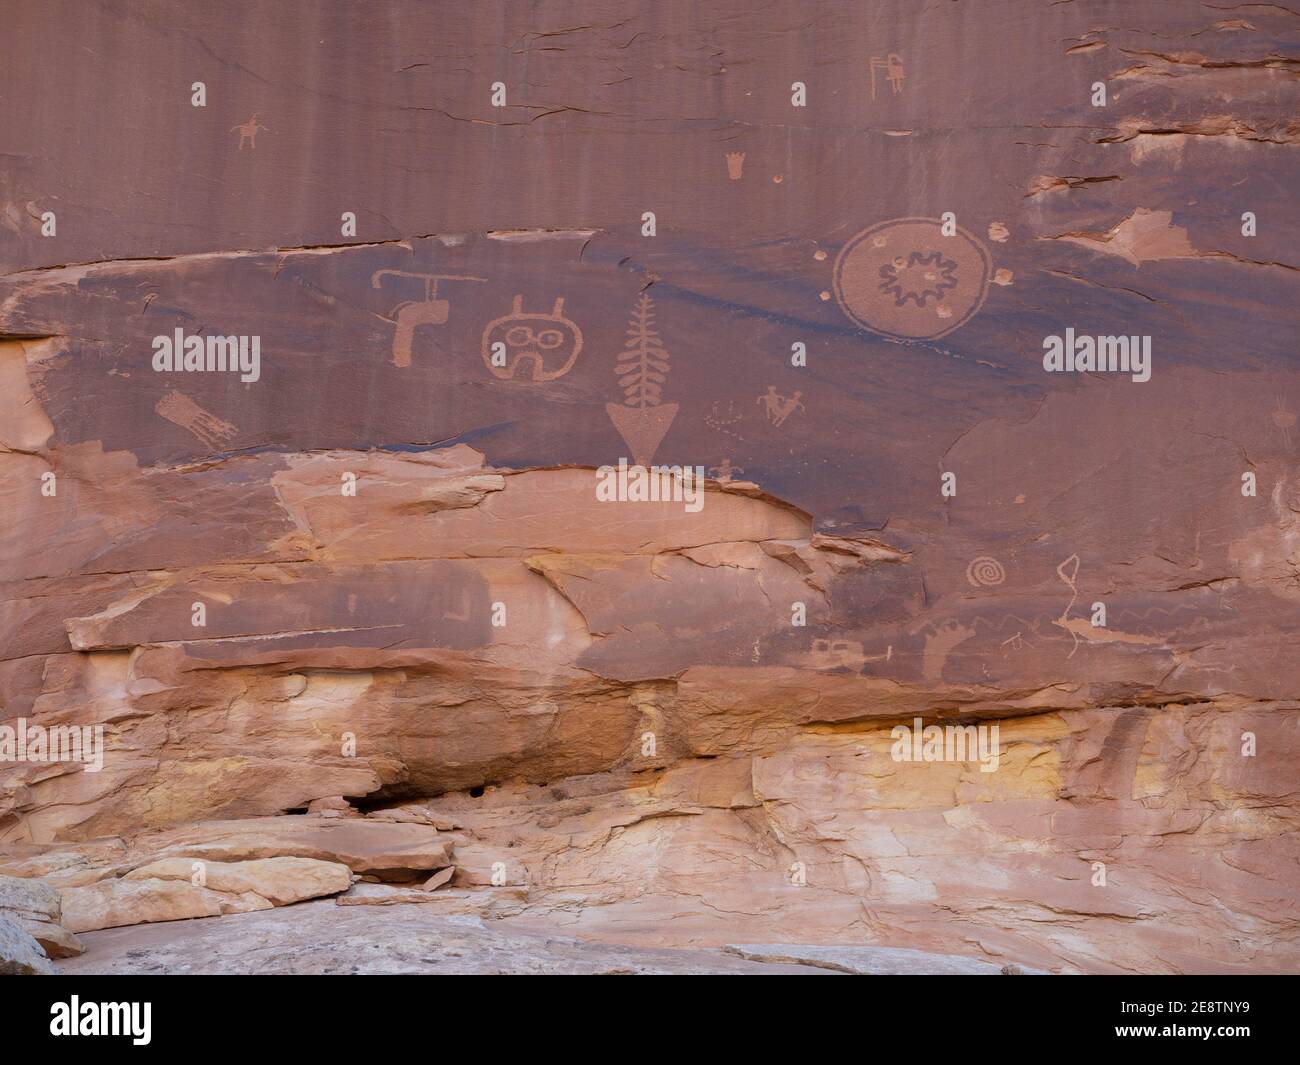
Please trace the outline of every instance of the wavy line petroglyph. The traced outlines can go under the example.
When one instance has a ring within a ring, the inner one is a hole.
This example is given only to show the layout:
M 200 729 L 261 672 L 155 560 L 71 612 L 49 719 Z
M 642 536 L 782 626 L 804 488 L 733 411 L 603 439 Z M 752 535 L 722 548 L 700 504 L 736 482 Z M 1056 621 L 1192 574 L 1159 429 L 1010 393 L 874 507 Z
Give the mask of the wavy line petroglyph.
M 1094 626 L 1089 618 L 1070 619 L 1068 615 L 1078 597 L 1076 582 L 1080 564 L 1077 554 L 1071 556 L 1058 565 L 1057 574 L 1073 593 L 1062 615 L 1052 623 L 1072 634 L 1073 646 L 1067 658 L 1072 658 L 1077 651 L 1081 639 L 1094 643 L 1120 643 L 1146 645 L 1161 645 L 1166 642 L 1162 639 L 1117 631 L 1101 626 Z

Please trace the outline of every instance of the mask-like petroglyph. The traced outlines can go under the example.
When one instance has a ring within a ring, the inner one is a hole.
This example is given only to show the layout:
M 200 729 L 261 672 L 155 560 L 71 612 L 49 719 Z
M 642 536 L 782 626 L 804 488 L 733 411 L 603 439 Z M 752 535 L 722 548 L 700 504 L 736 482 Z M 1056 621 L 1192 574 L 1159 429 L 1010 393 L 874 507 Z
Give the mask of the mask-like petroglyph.
M 653 301 L 644 289 L 638 296 L 630 319 L 624 351 L 619 355 L 615 370 L 625 397 L 622 404 L 608 403 L 606 407 L 609 417 L 631 451 L 635 462 L 644 466 L 650 465 L 678 410 L 677 403 L 662 403 L 662 387 L 670 370 L 669 356 L 654 325 Z
M 984 246 L 973 236 L 954 224 L 951 235 L 945 236 L 941 221 L 915 218 L 884 222 L 855 235 L 842 248 L 834 264 L 833 284 L 835 297 L 845 314 L 863 328 L 888 336 L 915 339 L 939 337 L 954 330 L 977 312 L 986 297 L 991 274 L 991 260 Z
M 495 319 L 485 327 L 482 338 L 482 356 L 491 374 L 502 379 L 514 379 L 522 367 L 528 371 L 520 376 L 532 383 L 548 382 L 563 376 L 571 370 L 583 346 L 583 335 L 579 327 L 563 314 L 564 298 L 556 298 L 551 313 L 522 311 L 522 295 L 515 295 L 511 313 Z
M 743 175 L 743 167 L 746 153 L 736 152 L 726 154 L 726 159 L 729 178 L 734 181 L 742 180 Z
M 416 328 L 427 325 L 443 325 L 449 320 L 450 300 L 437 298 L 437 283 L 441 280 L 484 282 L 486 278 L 457 275 L 440 275 L 405 271 L 393 269 L 380 269 L 371 275 L 372 288 L 380 289 L 385 276 L 415 278 L 424 282 L 425 298 L 421 301 L 407 301 L 398 304 L 391 313 L 396 326 L 393 341 L 393 364 L 399 367 L 407 367 L 411 365 L 412 344 Z

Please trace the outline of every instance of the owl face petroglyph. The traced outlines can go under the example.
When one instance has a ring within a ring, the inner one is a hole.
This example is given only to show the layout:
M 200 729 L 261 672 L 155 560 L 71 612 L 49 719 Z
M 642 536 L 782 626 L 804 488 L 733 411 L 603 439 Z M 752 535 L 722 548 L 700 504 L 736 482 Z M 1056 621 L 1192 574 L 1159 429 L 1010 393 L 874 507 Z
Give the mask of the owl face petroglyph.
M 552 312 L 523 312 L 522 295 L 515 295 L 511 313 L 493 320 L 485 328 L 482 340 L 482 353 L 485 364 L 493 375 L 502 379 L 514 379 L 518 375 L 533 383 L 551 381 L 569 372 L 582 349 L 583 341 L 581 329 L 563 314 L 564 298 L 556 298 Z

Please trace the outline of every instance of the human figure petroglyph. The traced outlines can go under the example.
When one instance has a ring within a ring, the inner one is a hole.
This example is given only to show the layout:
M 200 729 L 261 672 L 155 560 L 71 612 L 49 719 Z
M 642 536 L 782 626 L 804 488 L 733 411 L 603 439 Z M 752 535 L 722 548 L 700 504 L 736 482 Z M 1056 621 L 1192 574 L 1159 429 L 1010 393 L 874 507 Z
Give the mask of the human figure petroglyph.
M 774 424 L 779 427 L 797 409 L 806 410 L 805 406 L 800 402 L 801 391 L 796 390 L 793 394 L 782 406 L 779 415 Z
M 884 70 L 886 80 L 891 87 L 893 95 L 901 94 L 905 75 L 903 62 L 899 53 L 889 53 L 886 58 L 875 56 L 870 59 L 871 85 L 872 100 L 876 99 L 876 75 L 878 70 Z
M 739 474 L 744 472 L 744 468 L 732 465 L 730 458 L 724 458 L 722 464 L 716 467 L 710 468 L 709 472 L 716 475 L 715 479 L 721 483 L 730 483 L 733 478 L 733 474 Z
M 1061 629 L 1070 635 L 1075 648 L 1081 640 L 1096 644 L 1118 643 L 1134 645 L 1165 646 L 1168 640 L 1094 625 L 1089 617 L 1069 618 L 1075 599 L 1073 599 L 1059 616 L 1041 613 L 1028 618 L 1012 613 L 989 616 L 982 614 L 967 617 L 963 623 L 949 621 L 939 625 L 929 622 L 911 630 L 912 634 L 925 633 L 927 642 L 923 657 L 922 670 L 927 679 L 939 679 L 947 652 L 965 639 L 983 632 L 987 638 L 996 639 L 1012 625 L 1017 625 L 1017 630 L 997 643 L 1005 659 L 1010 651 L 1019 651 L 1041 640 L 1054 640 L 1059 637 L 1050 628 Z M 1157 615 L 1167 618 L 1180 614 L 1197 614 L 1189 623 L 1208 623 L 1198 605 L 1187 604 L 1173 607 L 1151 607 L 1144 610 L 1127 609 L 1112 611 L 1111 620 L 1132 619 L 1143 621 Z M 1072 555 L 1058 566 L 1058 575 L 1073 591 L 1077 581 L 1077 556 Z
M 775 426 L 781 426 L 788 417 L 797 409 L 807 410 L 800 400 L 802 392 L 797 390 L 789 398 L 777 392 L 775 386 L 769 385 L 765 394 L 758 397 L 756 402 L 762 405 L 769 421 Z
M 419 279 L 424 283 L 425 297 L 423 301 L 409 301 L 398 304 L 393 311 L 395 327 L 392 352 L 394 365 L 401 367 L 411 366 L 412 345 L 415 331 L 420 326 L 445 324 L 449 319 L 450 300 L 437 298 L 437 285 L 439 280 L 486 282 L 485 278 L 460 275 L 441 275 L 406 271 L 394 269 L 381 269 L 374 272 L 371 277 L 372 288 L 379 289 L 386 275 Z
M 890 53 L 887 62 L 887 79 L 890 83 L 893 94 L 901 94 L 905 74 L 901 56 L 895 53 Z
M 247 122 L 231 127 L 230 133 L 237 131 L 241 134 L 237 151 L 242 149 L 247 141 L 250 150 L 255 149 L 256 136 L 259 131 L 269 132 L 268 128 L 258 123 L 259 114 L 253 114 Z

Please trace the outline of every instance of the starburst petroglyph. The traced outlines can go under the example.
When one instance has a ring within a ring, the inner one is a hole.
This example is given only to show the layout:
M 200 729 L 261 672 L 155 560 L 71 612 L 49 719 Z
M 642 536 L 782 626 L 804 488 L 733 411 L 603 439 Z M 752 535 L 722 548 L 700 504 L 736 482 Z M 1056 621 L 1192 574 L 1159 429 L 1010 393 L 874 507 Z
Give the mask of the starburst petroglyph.
M 882 222 L 855 235 L 844 245 L 835 261 L 833 275 L 834 295 L 843 312 L 859 326 L 883 335 L 906 338 L 933 338 L 947 334 L 969 320 L 984 303 L 992 274 L 990 256 L 982 243 L 958 225 L 947 230 L 938 219 L 912 218 Z
M 958 282 L 954 274 L 958 264 L 937 252 L 926 254 L 914 251 L 905 257 L 900 256 L 880 268 L 881 290 L 894 298 L 896 306 L 903 306 L 910 298 L 919 307 L 924 307 L 930 299 L 942 299 L 947 292 L 955 288 Z

